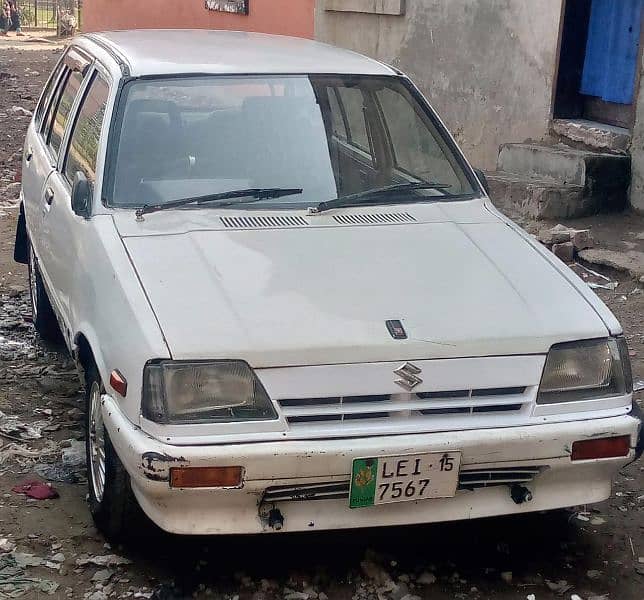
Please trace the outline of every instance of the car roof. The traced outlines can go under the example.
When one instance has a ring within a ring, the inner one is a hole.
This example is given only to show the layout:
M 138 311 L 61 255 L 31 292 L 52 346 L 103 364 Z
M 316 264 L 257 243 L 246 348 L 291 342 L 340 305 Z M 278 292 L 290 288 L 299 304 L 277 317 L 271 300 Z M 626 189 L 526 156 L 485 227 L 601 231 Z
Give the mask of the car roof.
M 136 76 L 191 73 L 228 74 L 322 74 L 396 75 L 396 71 L 380 62 L 350 51 L 307 39 L 247 32 L 208 30 L 131 30 L 94 33 L 81 36 L 111 51 L 127 64 L 131 75 Z

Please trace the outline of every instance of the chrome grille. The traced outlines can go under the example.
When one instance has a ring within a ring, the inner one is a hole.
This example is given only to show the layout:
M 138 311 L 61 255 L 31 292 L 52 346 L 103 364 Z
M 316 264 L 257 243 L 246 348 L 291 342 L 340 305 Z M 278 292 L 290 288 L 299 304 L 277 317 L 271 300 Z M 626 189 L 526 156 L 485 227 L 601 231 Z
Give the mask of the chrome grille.
M 458 490 L 472 490 L 477 488 L 528 483 L 547 467 L 541 466 L 511 466 L 495 468 L 471 469 L 463 468 L 459 475 Z M 350 483 L 347 479 L 342 481 L 300 484 L 295 485 L 273 486 L 266 489 L 263 496 L 263 502 L 307 501 L 314 500 L 344 499 L 349 497 Z
M 278 401 L 288 423 L 293 426 L 309 423 L 340 422 L 373 420 L 429 417 L 439 415 L 472 415 L 482 413 L 508 413 L 520 411 L 531 400 L 526 387 L 497 388 L 441 391 L 411 394 L 351 396 L 301 399 L 283 399 Z
M 239 229 L 287 228 L 308 226 L 308 223 L 303 217 L 290 215 L 276 216 L 255 216 L 233 217 L 220 217 L 221 222 L 226 228 Z

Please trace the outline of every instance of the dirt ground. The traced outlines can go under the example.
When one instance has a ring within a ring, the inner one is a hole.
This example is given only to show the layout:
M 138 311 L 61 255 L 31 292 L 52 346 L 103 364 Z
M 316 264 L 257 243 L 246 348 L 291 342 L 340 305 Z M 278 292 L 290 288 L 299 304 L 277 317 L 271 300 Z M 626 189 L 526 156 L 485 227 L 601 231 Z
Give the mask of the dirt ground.
M 211 598 L 246 600 L 366 599 L 383 598 L 538 600 L 571 599 L 644 600 L 644 462 L 629 465 L 616 479 L 612 499 L 601 504 L 554 513 L 427 526 L 321 534 L 225 538 L 180 538 L 162 534 L 138 548 L 110 548 L 93 526 L 87 509 L 85 473 L 78 453 L 82 440 L 82 392 L 72 364 L 63 349 L 46 347 L 36 337 L 30 324 L 25 269 L 11 260 L 19 185 L 15 185 L 24 133 L 29 119 L 12 112 L 13 105 L 33 110 L 42 85 L 61 49 L 46 45 L 0 45 L 0 304 L 0 585 L 0 597 L 51 598 Z M 599 294 L 621 320 L 629 339 L 635 379 L 644 380 L 644 286 L 624 276 L 606 273 L 620 285 L 613 291 L 599 289 Z M 619 215 L 587 219 L 601 245 L 618 249 L 644 232 L 644 222 L 640 217 Z M 30 500 L 11 491 L 13 486 L 36 478 L 53 482 L 61 497 L 48 500 Z

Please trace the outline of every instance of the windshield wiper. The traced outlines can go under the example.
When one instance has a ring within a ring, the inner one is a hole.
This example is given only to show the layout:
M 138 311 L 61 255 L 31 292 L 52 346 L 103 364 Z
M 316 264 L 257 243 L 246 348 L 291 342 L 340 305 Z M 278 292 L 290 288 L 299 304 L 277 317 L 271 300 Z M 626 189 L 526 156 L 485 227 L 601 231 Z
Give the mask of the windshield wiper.
M 399 192 L 428 189 L 429 190 L 443 190 L 452 187 L 451 185 L 438 182 L 409 182 L 371 189 L 349 195 L 342 196 L 329 201 L 321 202 L 317 206 L 310 209 L 312 213 L 319 213 L 330 209 L 356 205 L 370 201 L 379 196 Z
M 185 198 L 161 204 L 153 205 L 146 205 L 136 210 L 136 214 L 137 220 L 142 219 L 143 215 L 160 211 L 174 209 L 193 204 L 199 205 L 209 203 L 216 203 L 214 207 L 220 207 L 257 202 L 261 200 L 278 198 L 286 196 L 302 194 L 303 188 L 248 188 L 225 192 Z

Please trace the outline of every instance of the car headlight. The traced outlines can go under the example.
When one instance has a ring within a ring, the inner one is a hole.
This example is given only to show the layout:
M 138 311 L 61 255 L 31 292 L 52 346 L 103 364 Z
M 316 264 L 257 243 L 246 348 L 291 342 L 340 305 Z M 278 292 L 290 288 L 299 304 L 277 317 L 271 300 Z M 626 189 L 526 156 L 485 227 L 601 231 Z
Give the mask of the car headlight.
M 228 422 L 276 419 L 277 415 L 272 403 L 263 387 L 249 365 L 242 361 L 223 360 L 208 362 L 163 361 L 146 364 L 144 371 L 142 410 L 142 416 L 154 422 L 170 424 Z
M 590 400 L 605 397 L 626 394 L 632 392 L 632 379 L 627 346 L 624 337 L 612 338 L 557 344 L 552 346 L 547 357 L 537 399 L 537 404 L 548 404 L 573 401 Z

